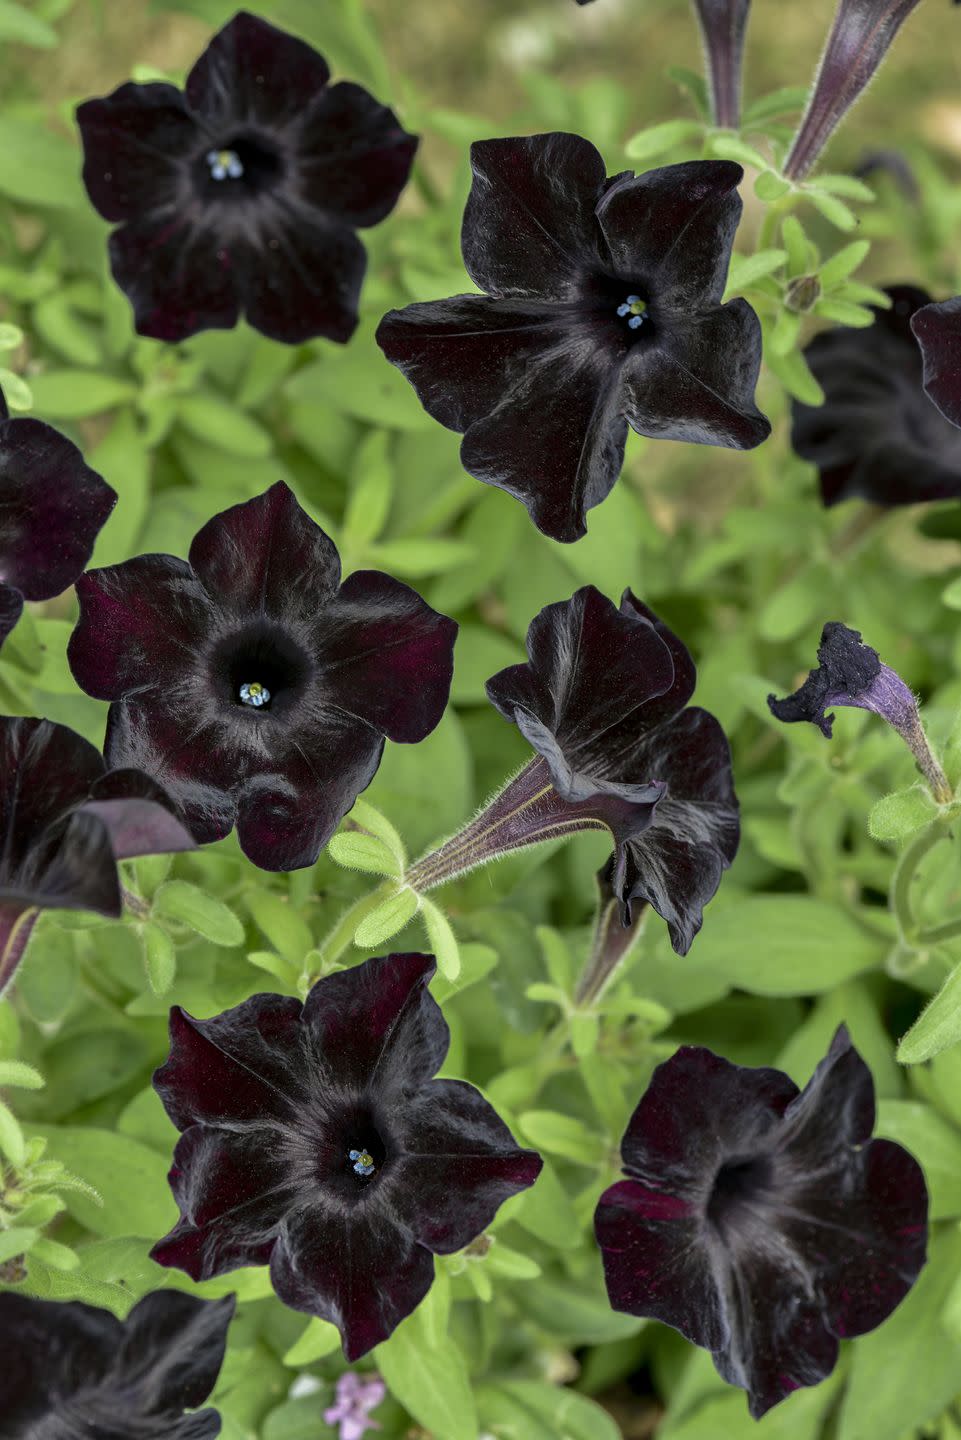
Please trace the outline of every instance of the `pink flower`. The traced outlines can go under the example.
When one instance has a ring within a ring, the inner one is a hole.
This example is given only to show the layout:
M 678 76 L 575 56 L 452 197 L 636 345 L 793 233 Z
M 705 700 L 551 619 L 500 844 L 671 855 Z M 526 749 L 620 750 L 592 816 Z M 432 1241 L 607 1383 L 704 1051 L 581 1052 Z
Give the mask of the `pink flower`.
M 361 1440 L 368 1430 L 382 1429 L 379 1423 L 370 1419 L 370 1412 L 385 1399 L 386 1387 L 382 1379 L 375 1375 L 365 1377 L 349 1370 L 337 1381 L 336 1404 L 324 1411 L 324 1420 L 329 1424 L 340 1423 L 340 1440 Z

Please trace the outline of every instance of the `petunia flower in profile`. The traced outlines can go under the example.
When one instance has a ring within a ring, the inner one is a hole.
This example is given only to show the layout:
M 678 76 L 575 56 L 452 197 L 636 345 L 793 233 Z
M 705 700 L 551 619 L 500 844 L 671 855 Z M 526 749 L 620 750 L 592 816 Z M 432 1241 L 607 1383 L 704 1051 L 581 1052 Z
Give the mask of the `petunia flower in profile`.
M 837 126 L 874 76 L 902 24 L 920 0 L 840 0 L 808 104 L 790 148 L 783 170 L 784 176 L 793 181 L 802 180 L 811 170 Z
M 172 1440 L 207 1440 L 221 1432 L 221 1417 L 215 1409 L 200 1409 L 212 1392 L 223 1362 L 227 1332 L 234 1311 L 235 1296 L 212 1302 L 173 1290 L 160 1290 L 141 1298 L 123 1322 L 106 1310 L 83 1303 L 40 1300 L 15 1292 L 0 1293 L 0 1347 L 5 1361 L 0 1369 L 0 1410 L 4 1440 Z
M 872 1331 L 895 1309 L 914 1283 L 926 1259 L 927 1194 L 921 1168 L 908 1152 L 892 1141 L 871 1138 L 875 1120 L 874 1085 L 868 1069 L 842 1026 L 803 1092 L 778 1069 L 739 1067 L 701 1047 L 685 1046 L 656 1070 L 630 1121 L 621 1148 L 626 1176 L 602 1194 L 594 1219 L 613 1309 L 662 1321 L 711 1352 L 721 1376 L 748 1391 L 750 1414 L 757 1419 L 795 1389 L 819 1383 L 837 1364 L 839 1341 Z
M 87 466 L 78 447 L 52 427 L 33 418 L 11 418 L 3 395 L 0 391 L 0 646 L 21 616 L 24 600 L 38 601 L 53 598 L 74 583 L 90 559 L 97 536 L 116 503 L 116 492 L 94 471 Z
M 359 1440 L 370 1431 L 382 1429 L 381 1425 L 370 1417 L 370 1412 L 383 1402 L 386 1396 L 386 1386 L 381 1378 L 375 1375 L 365 1376 L 353 1371 L 347 1371 L 338 1379 L 336 1389 L 336 1403 L 324 1411 L 324 1420 L 329 1425 L 339 1425 L 339 1440 Z
M 92 696 L 111 701 L 105 751 L 111 765 L 142 768 L 171 792 L 198 842 L 219 839 L 236 824 L 243 852 L 263 869 L 284 870 L 310 865 L 378 768 L 386 736 L 403 744 L 422 740 L 439 722 L 448 700 L 456 623 L 433 611 L 413 589 L 378 571 L 356 571 L 341 584 L 339 555 L 332 541 L 302 510 L 290 489 L 280 481 L 262 495 L 214 516 L 193 539 L 188 561 L 155 553 L 86 574 L 77 587 L 82 614 L 67 651 L 76 681 Z
M 628 426 L 646 436 L 746 449 L 762 443 L 771 428 L 753 402 L 762 349 L 759 321 L 743 298 L 721 304 L 734 237 L 742 207 L 737 188 L 743 169 L 730 161 L 697 161 L 608 178 L 599 151 L 576 134 L 555 133 L 474 143 L 471 152 L 474 179 L 461 228 L 463 257 L 470 278 L 485 292 L 412 305 L 384 316 L 376 336 L 385 354 L 409 379 L 430 415 L 464 436 L 460 456 L 467 472 L 520 498 L 538 527 L 557 541 L 572 542 L 584 534 L 586 512 L 607 497 L 621 469 Z
M 142 773 L 130 768 L 108 769 L 96 748 L 69 728 L 43 719 L 0 717 L 0 995 L 11 981 L 41 910 L 68 908 L 91 910 L 107 916 L 120 917 L 122 900 L 117 861 L 148 854 L 169 853 L 193 848 L 194 841 L 177 816 L 172 802 L 159 785 Z
M 533 1184 L 542 1164 L 536 1153 L 518 1149 L 508 1129 L 476 1088 L 460 1080 L 432 1078 L 449 1050 L 449 1029 L 427 986 L 435 970 L 433 956 L 394 953 L 324 977 L 304 1001 L 263 993 L 211 1019 L 196 1019 L 172 1007 L 170 1059 L 155 1073 L 154 1086 L 181 1135 L 169 1178 L 183 1218 L 150 1252 L 160 1264 L 179 1267 L 197 1281 L 247 1265 L 269 1265 L 274 1289 L 285 1305 L 331 1321 L 341 1330 L 345 1355 L 351 1363 L 383 1340 L 422 1301 L 434 1278 L 434 1255 L 459 1251 L 483 1231 L 505 1199 Z
M 537 754 L 463 831 L 409 869 L 406 883 L 420 892 L 514 849 L 590 828 L 608 831 L 615 847 L 605 878 L 620 902 L 622 923 L 629 926 L 644 903 L 666 920 L 675 951 L 686 954 L 702 922 L 702 913 L 738 849 L 739 823 L 728 742 L 717 720 L 702 708 L 687 706 L 696 682 L 695 664 L 679 638 L 628 590 L 619 608 L 589 585 L 567 601 L 547 606 L 533 621 L 527 635 L 528 662 L 499 671 L 486 685 L 489 699 L 506 718 L 516 724 Z
M 923 305 L 910 317 L 911 328 L 920 348 L 923 367 L 923 385 L 925 393 L 945 418 L 955 427 L 961 427 L 961 296 L 942 302 Z
M 921 350 L 912 331 L 913 317 L 929 306 L 930 295 L 914 286 L 892 286 L 886 291 L 892 302 L 890 310 L 876 309 L 874 325 L 864 328 L 839 327 L 820 333 L 804 350 L 806 360 L 825 393 L 824 406 L 793 405 L 792 445 L 798 454 L 818 467 L 823 503 L 828 506 L 856 497 L 887 507 L 961 497 L 961 435 L 925 392 Z
M 740 116 L 744 41 L 751 0 L 693 0 L 694 10 L 699 23 L 706 56 L 713 118 L 717 126 L 737 129 L 740 124 Z
M 930 749 L 923 728 L 915 695 L 896 672 L 881 661 L 877 651 L 862 642 L 860 633 L 839 622 L 829 622 L 824 626 L 817 654 L 818 663 L 795 693 L 781 699 L 769 694 L 768 705 L 774 717 L 786 723 L 805 721 L 815 724 L 828 739 L 832 736 L 834 715 L 825 713 L 832 706 L 859 708 L 872 711 L 894 728 L 909 747 L 939 803 L 946 803 L 953 798 L 950 784 Z
M 393 112 L 352 81 L 330 86 L 327 62 L 310 45 L 242 10 L 214 37 L 187 77 L 184 92 L 167 83 L 124 84 L 107 97 L 87 101 L 76 111 L 85 155 L 83 178 L 92 203 L 106 220 L 120 223 L 109 239 L 112 275 L 132 304 L 139 334 L 177 342 L 203 329 L 234 327 L 242 313 L 265 336 L 292 344 L 320 335 L 344 343 L 356 329 L 358 301 L 367 255 L 356 231 L 379 223 L 392 211 L 408 178 L 418 139 L 404 131 Z

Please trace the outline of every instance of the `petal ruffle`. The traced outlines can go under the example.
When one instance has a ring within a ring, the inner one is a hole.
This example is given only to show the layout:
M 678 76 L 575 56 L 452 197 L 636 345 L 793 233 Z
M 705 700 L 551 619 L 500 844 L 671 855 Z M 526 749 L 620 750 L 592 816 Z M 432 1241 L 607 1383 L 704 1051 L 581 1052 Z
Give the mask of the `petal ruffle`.
M 146 855 L 176 853 L 195 848 L 195 841 L 174 813 L 173 802 L 163 789 L 142 772 L 134 770 L 114 770 L 107 773 L 91 787 L 90 798 L 81 808 L 84 813 L 95 815 L 106 826 L 114 855 L 119 860 Z
M 126 83 L 106 97 L 85 102 L 78 107 L 76 115 L 84 150 L 83 180 L 92 203 L 103 218 L 112 222 L 125 221 L 177 203 L 185 167 L 200 138 L 195 120 L 188 114 L 182 93 L 172 85 L 157 83 L 142 84 Z
M 653 305 L 670 310 L 694 312 L 718 305 L 724 292 L 731 251 L 743 207 L 737 188 L 744 175 L 741 166 L 726 160 L 699 160 L 658 168 L 635 177 L 617 180 L 606 192 L 597 209 L 597 220 L 606 241 L 615 275 L 628 283 L 644 281 L 650 290 Z
M 162 1290 L 144 1296 L 131 1310 L 124 1325 L 123 1341 L 113 1367 L 125 1385 L 141 1401 L 144 1411 L 159 1410 L 180 1414 L 183 1410 L 199 1408 L 212 1392 L 223 1362 L 227 1332 L 235 1307 L 235 1296 L 209 1302 L 175 1290 Z
M 915 311 L 910 322 L 912 331 L 920 346 L 923 364 L 923 389 L 943 416 L 955 426 L 961 426 L 961 297 L 955 297 L 946 301 L 927 305 Z
M 648 700 L 644 714 L 651 723 L 660 723 L 668 719 L 686 706 L 694 691 L 696 683 L 696 667 L 687 648 L 677 635 L 661 620 L 653 610 L 637 598 L 628 588 L 621 597 L 620 608 L 622 614 L 639 616 L 652 624 L 669 651 L 674 665 L 674 680 L 670 688 L 659 695 Z
M 290 345 L 320 336 L 344 344 L 352 335 L 358 322 L 358 303 L 367 263 L 365 247 L 351 227 L 335 216 L 319 213 L 303 204 L 291 213 L 273 207 L 261 226 L 264 237 L 243 263 L 239 291 L 248 323 L 267 337 Z
M 757 315 L 745 300 L 733 300 L 703 314 L 672 320 L 661 327 L 658 339 L 649 346 L 635 346 L 623 372 L 623 408 L 632 427 L 644 436 L 742 449 L 754 448 L 770 435 L 770 424 L 753 403 L 761 359 L 761 329 Z
M 474 179 L 463 219 L 462 248 L 465 265 L 474 283 L 492 296 L 560 300 L 580 298 L 584 277 L 598 267 L 595 208 L 606 181 L 605 162 L 591 142 L 571 133 L 548 134 L 474 142 L 470 151 Z
M 185 92 L 188 106 L 212 126 L 255 124 L 270 128 L 284 126 L 299 117 L 317 98 L 329 79 L 329 69 L 323 57 L 311 46 L 250 13 L 241 11 L 215 35 L 186 78 Z
M 404 131 L 393 111 L 353 82 L 342 82 L 326 88 L 307 113 L 299 135 L 300 157 L 298 173 L 300 187 L 311 207 L 330 213 L 354 228 L 374 225 L 385 218 L 394 207 L 408 179 L 419 138 Z

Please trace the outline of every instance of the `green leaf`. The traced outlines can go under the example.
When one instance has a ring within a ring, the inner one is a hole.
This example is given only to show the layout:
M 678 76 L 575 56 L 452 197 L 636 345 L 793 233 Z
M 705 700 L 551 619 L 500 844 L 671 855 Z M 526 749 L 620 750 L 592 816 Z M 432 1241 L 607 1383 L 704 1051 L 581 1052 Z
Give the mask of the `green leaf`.
M 165 995 L 173 984 L 176 977 L 177 967 L 176 948 L 169 934 L 160 926 L 152 922 L 146 922 L 141 929 L 145 969 L 149 985 L 155 995 Z
M 177 404 L 177 419 L 188 432 L 208 444 L 229 454 L 250 458 L 262 458 L 268 456 L 273 448 L 270 434 L 242 410 L 210 394 L 197 394 L 181 397 Z
M 343 867 L 380 875 L 400 876 L 401 867 L 397 857 L 378 836 L 355 830 L 348 829 L 335 834 L 328 843 L 327 850 L 332 859 Z
M 0 367 L 0 385 L 10 411 L 29 411 L 33 406 L 33 393 L 30 387 L 22 377 L 5 367 Z
M 809 93 L 808 88 L 803 86 L 784 86 L 760 97 L 745 108 L 742 120 L 742 127 L 747 128 L 760 121 L 800 112 L 806 104 Z
M 64 370 L 47 371 L 31 377 L 34 407 L 45 420 L 64 420 L 77 419 L 101 413 L 134 398 L 137 393 L 135 386 L 128 381 L 107 374 L 84 370 Z
M 716 970 L 732 985 L 760 996 L 815 995 L 883 962 L 888 942 L 857 922 L 845 906 L 810 896 L 793 894 L 749 894 L 721 909 L 710 911 L 691 951 L 699 966 Z
M 42 1235 L 35 1242 L 31 1248 L 31 1256 L 56 1269 L 69 1272 L 78 1268 L 81 1263 L 80 1257 L 69 1247 Z
M 941 598 L 943 604 L 947 607 L 954 610 L 961 610 L 961 576 L 958 576 L 948 584 L 942 593 Z
M 765 357 L 766 363 L 781 382 L 789 394 L 803 403 L 818 407 L 824 403 L 824 393 L 820 385 L 811 372 L 804 357 L 796 350 L 781 356 L 769 346 Z
M 874 190 L 863 181 L 853 176 L 838 174 L 826 174 L 818 173 L 815 184 L 812 188 L 868 203 L 873 202 L 876 198 Z
M 288 398 L 295 403 L 307 405 L 315 413 L 328 408 L 389 429 L 427 430 L 435 423 L 423 409 L 412 387 L 396 368 L 387 363 L 374 341 L 372 332 L 359 332 L 349 346 L 295 372 L 285 387 Z
M 566 1346 L 602 1344 L 636 1334 L 646 1325 L 644 1320 L 612 1310 L 606 1295 L 599 1288 L 593 1293 L 585 1276 L 562 1280 L 543 1274 L 536 1284 L 517 1287 L 514 1293 L 515 1302 L 528 1318 L 549 1335 L 561 1337 Z
M 871 309 L 839 299 L 829 297 L 818 300 L 814 307 L 814 313 L 838 324 L 854 328 L 867 328 L 874 324 L 876 318 Z
M 0 1100 L 0 1152 L 8 1159 L 15 1169 L 22 1169 L 26 1160 L 26 1143 L 22 1130 L 12 1111 Z
M 438 906 L 426 897 L 420 896 L 420 906 L 428 936 L 431 952 L 435 955 L 438 971 L 448 982 L 455 982 L 460 973 L 461 961 L 457 938 L 447 918 Z
M 759 251 L 752 255 L 733 254 L 728 274 L 725 295 L 739 294 L 755 281 L 778 270 L 788 260 L 788 252 L 783 249 L 772 248 Z
M 628 140 L 625 146 L 625 154 L 632 160 L 649 160 L 702 135 L 703 127 L 700 121 L 677 119 L 656 124 L 637 133 Z
M 868 830 L 872 837 L 879 840 L 902 840 L 915 833 L 929 823 L 937 813 L 937 807 L 927 786 L 919 781 L 909 788 L 886 795 L 875 803 L 868 816 Z
M 0 1231 L 0 1265 L 31 1250 L 39 1236 L 39 1230 L 33 1227 L 17 1226 Z
M 299 1369 L 335 1352 L 341 1345 L 341 1338 L 337 1327 L 328 1321 L 314 1317 L 309 1322 L 297 1341 L 287 1350 L 283 1357 L 283 1364 Z
M 580 1228 L 575 1211 L 551 1162 L 545 1162 L 534 1186 L 522 1194 L 512 1203 L 516 1206 L 514 1217 L 522 1227 L 544 1243 L 562 1250 L 577 1249 L 581 1242 Z
M 519 1116 L 518 1121 L 529 1142 L 535 1147 L 587 1166 L 596 1166 L 603 1157 L 604 1147 L 602 1139 L 582 1121 L 571 1116 L 547 1110 L 528 1110 Z
M 297 966 L 301 964 L 306 953 L 313 947 L 314 939 L 310 927 L 290 902 L 275 892 L 262 888 L 254 888 L 247 891 L 244 898 L 254 920 L 274 949 L 289 962 Z
M 54 208 L 79 207 L 87 202 L 80 179 L 81 163 L 78 147 L 62 136 L 51 131 L 37 113 L 32 117 L 7 113 L 0 116 L 0 192 L 14 200 Z
M 418 1422 L 445 1440 L 478 1440 L 478 1426 L 476 1406 L 463 1355 L 449 1337 L 445 1342 L 430 1344 L 420 1310 L 401 1323 L 389 1338 L 374 1350 L 373 1359 L 390 1391 Z
M 149 495 L 151 457 L 141 435 L 132 408 L 125 408 L 118 412 L 108 432 L 88 453 L 88 462 L 117 492 L 118 502 L 97 538 L 92 565 L 105 566 L 123 561 L 136 551 L 136 545 L 146 518 Z
M 781 239 L 788 253 L 788 275 L 793 278 L 806 273 L 810 268 L 812 261 L 812 246 L 805 233 L 802 224 L 795 215 L 788 215 L 783 220 L 781 226 Z
M 0 0 L 0 41 L 23 44 L 40 49 L 51 49 L 56 47 L 58 40 L 56 31 L 39 16 L 31 13 L 11 0 Z
M 30 1089 L 41 1089 L 45 1083 L 44 1079 L 40 1072 L 30 1065 L 17 1060 L 0 1060 L 0 1088 L 7 1086 Z
M 380 535 L 387 521 L 393 492 L 393 474 L 388 453 L 388 431 L 374 429 L 364 440 L 358 448 L 352 472 L 352 482 L 344 517 L 342 536 L 344 548 L 349 551 L 360 550 Z
M 100 1195 L 103 1203 L 98 1205 L 86 1192 L 67 1190 L 64 1196 L 69 1214 L 95 1234 L 106 1237 L 164 1235 L 176 1221 L 179 1210 L 170 1193 L 166 1178 L 170 1158 L 124 1135 L 92 1127 L 47 1127 L 48 1157 L 60 1162 Z
M 710 103 L 706 78 L 701 74 L 684 66 L 668 66 L 665 72 L 667 78 L 673 81 L 691 100 L 695 108 L 704 121 L 710 122 Z
M 523 662 L 526 654 L 515 640 L 479 624 L 465 623 L 459 629 L 455 651 L 455 662 L 451 696 L 452 701 L 460 705 L 486 704 L 486 681 L 502 669 Z
M 851 231 L 855 229 L 858 223 L 857 218 L 853 211 L 841 200 L 829 193 L 808 189 L 806 193 L 811 202 L 829 222 L 842 231 Z
M 238 917 L 223 903 L 191 883 L 175 879 L 162 884 L 154 897 L 153 908 L 157 915 L 185 924 L 216 945 L 230 948 L 242 945 L 244 938 L 244 926 Z
M 791 182 L 785 179 L 772 170 L 765 169 L 755 179 L 754 190 L 758 198 L 767 203 L 778 200 L 791 190 Z
M 916 1101 L 882 1100 L 878 1106 L 876 1134 L 895 1141 L 911 1152 L 923 1168 L 930 1196 L 930 1218 L 934 1220 L 961 1215 L 961 1134 L 929 1106 Z
M 406 850 L 400 834 L 388 818 L 362 797 L 357 797 L 350 813 L 352 819 L 361 827 L 382 840 L 397 858 L 402 868 L 406 865 Z
M 365 917 L 358 926 L 353 938 L 355 945 L 364 949 L 374 949 L 400 931 L 416 913 L 420 904 L 420 899 L 410 887 L 404 886 Z
M 927 1060 L 961 1041 L 961 963 L 949 975 L 940 989 L 902 1039 L 897 1050 L 897 1060 L 903 1064 L 916 1064 Z
M 437 538 L 388 540 L 371 547 L 368 552 L 368 558 L 376 564 L 414 579 L 440 574 L 472 562 L 476 556 L 473 547 L 457 540 Z
M 24 333 L 20 327 L 9 322 L 0 322 L 0 350 L 14 349 L 19 347 L 24 341 Z
M 842 248 L 823 264 L 818 272 L 823 290 L 827 290 L 844 280 L 863 263 L 870 250 L 870 242 L 866 240 L 852 242 Z
M 565 1440 L 620 1440 L 621 1432 L 611 1415 L 592 1400 L 567 1386 L 532 1380 L 510 1380 L 502 1383 L 488 1385 L 478 1389 L 478 1404 L 482 1423 L 499 1435 L 515 1436 L 519 1440 Z
M 711 136 L 706 147 L 712 155 L 737 162 L 746 167 L 754 167 L 765 172 L 771 167 L 768 158 L 756 148 L 736 137 L 725 134 L 716 134 Z

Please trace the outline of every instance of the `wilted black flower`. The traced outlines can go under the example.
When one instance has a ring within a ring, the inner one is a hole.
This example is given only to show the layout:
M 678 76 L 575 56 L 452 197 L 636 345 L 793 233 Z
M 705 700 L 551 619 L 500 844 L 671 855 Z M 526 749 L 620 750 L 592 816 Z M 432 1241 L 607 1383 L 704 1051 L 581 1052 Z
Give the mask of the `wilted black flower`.
M 146 854 L 174 852 L 192 848 L 194 841 L 174 814 L 172 802 L 157 783 L 132 768 L 107 770 L 98 750 L 67 727 L 42 719 L 0 717 L 0 994 L 5 990 L 21 958 L 40 910 L 76 907 L 118 917 L 122 907 L 117 861 Z
M 336 1323 L 342 1333 L 346 1357 L 353 1361 L 384 1339 L 422 1300 L 434 1279 L 434 1255 L 458 1251 L 483 1231 L 505 1199 L 532 1184 L 542 1164 L 535 1152 L 518 1150 L 508 1129 L 473 1085 L 455 1079 L 432 1079 L 449 1049 L 449 1029 L 427 987 L 435 968 L 431 956 L 396 953 L 320 979 L 304 1001 L 263 993 L 207 1021 L 171 1009 L 171 1056 L 154 1077 L 156 1089 L 181 1135 L 170 1178 L 183 1218 L 151 1252 L 157 1262 L 186 1270 L 196 1281 L 246 1265 L 270 1265 L 274 1290 L 286 1304 Z
M 818 466 L 822 499 L 827 506 L 857 496 L 887 507 L 961 496 L 961 436 L 924 392 L 921 353 L 911 328 L 912 318 L 931 298 L 914 286 L 895 286 L 886 290 L 892 301 L 891 310 L 877 309 L 875 323 L 869 328 L 838 327 L 821 333 L 805 348 L 805 356 L 827 399 L 821 408 L 794 402 L 792 443 L 798 455 Z
M 927 304 L 915 311 L 911 318 L 911 329 L 919 344 L 923 365 L 923 384 L 925 392 L 944 417 L 955 427 L 961 427 L 961 296 L 943 302 Z
M 403 131 L 394 113 L 358 85 L 346 81 L 328 88 L 329 66 L 311 46 L 243 11 L 215 36 L 188 76 L 184 93 L 169 84 L 124 84 L 110 96 L 86 102 L 76 112 L 85 151 L 84 180 L 92 202 L 104 219 L 122 224 L 109 238 L 113 276 L 132 302 L 138 333 L 173 342 L 207 328 L 232 328 L 243 311 L 250 324 L 271 338 L 294 344 L 317 335 L 344 342 L 354 331 L 367 255 L 355 229 L 376 224 L 391 212 L 407 180 L 418 140 Z
M 309 865 L 377 770 L 386 736 L 402 743 L 419 741 L 437 726 L 450 690 L 455 623 L 433 611 L 411 588 L 378 571 L 357 571 L 340 585 L 340 561 L 334 543 L 304 512 L 287 486 L 280 481 L 258 498 L 232 507 L 209 521 L 192 541 L 189 563 L 167 555 L 149 555 L 86 574 L 78 586 L 82 615 L 68 647 L 72 672 L 86 692 L 112 702 L 104 751 L 112 765 L 133 765 L 156 777 L 174 796 L 198 842 L 221 838 L 237 823 L 241 847 L 263 868 L 283 870 Z
M 842 1026 L 803 1092 L 780 1070 L 736 1066 L 700 1047 L 685 1046 L 657 1069 L 630 1122 L 621 1147 L 627 1178 L 606 1190 L 594 1219 L 611 1303 L 618 1310 L 663 1321 L 711 1352 L 722 1377 L 748 1390 L 750 1412 L 756 1419 L 798 1387 L 815 1384 L 833 1370 L 838 1357 L 838 1340 L 870 1332 L 892 1312 L 913 1284 L 925 1262 L 927 1195 L 921 1168 L 909 1153 L 893 1142 L 870 1138 L 876 1118 L 872 1077 Z
M 574 541 L 585 533 L 585 513 L 609 494 L 622 465 L 628 423 L 642 435 L 745 449 L 761 443 L 771 430 L 752 399 L 761 357 L 760 322 L 743 298 L 720 304 L 742 203 L 736 188 L 744 172 L 730 161 L 696 161 L 607 179 L 603 160 L 592 144 L 576 135 L 560 133 L 475 143 L 471 151 L 474 180 L 464 216 L 462 246 L 466 269 L 485 295 L 461 295 L 388 313 L 377 335 L 386 356 L 410 379 L 427 411 L 448 428 L 465 433 L 460 456 L 467 472 L 522 499 L 537 526 L 556 540 Z
M 78 447 L 50 426 L 32 418 L 10 418 L 4 397 L 0 391 L 0 646 L 21 615 L 24 600 L 45 600 L 61 593 L 78 578 L 91 556 L 96 537 L 116 503 L 116 494 L 97 473 L 87 466 Z
M 784 165 L 783 174 L 794 182 L 803 179 L 816 162 L 832 133 L 875 74 L 901 25 L 920 0 L 840 0 L 808 105 Z
M 135 1305 L 124 1323 L 107 1311 L 84 1303 L 44 1301 L 16 1293 L 0 1293 L 0 1346 L 4 1362 L 0 1370 L 0 1409 L 4 1440 L 157 1440 L 206 1440 L 221 1433 L 221 1417 L 215 1409 L 198 1410 L 213 1389 L 223 1361 L 227 1330 L 234 1311 L 234 1296 L 211 1303 L 187 1294 L 164 1290 L 147 1295 Z
M 667 921 L 674 949 L 685 954 L 702 923 L 702 908 L 712 898 L 738 847 L 739 826 L 728 742 L 715 718 L 698 707 L 685 708 L 695 685 L 695 667 L 683 643 L 628 590 L 619 609 L 590 585 L 568 601 L 545 607 L 531 624 L 527 639 L 529 663 L 507 668 L 487 682 L 487 695 L 505 717 L 515 723 L 540 756 L 519 773 L 468 828 L 407 871 L 409 885 L 424 890 L 507 851 L 586 828 L 609 830 L 616 846 L 605 877 L 620 901 L 624 925 L 631 924 L 633 902 L 649 903 Z
M 751 0 L 694 0 L 694 8 L 700 25 L 707 57 L 713 117 L 718 126 L 736 128 L 740 125 L 741 77 L 745 33 Z

